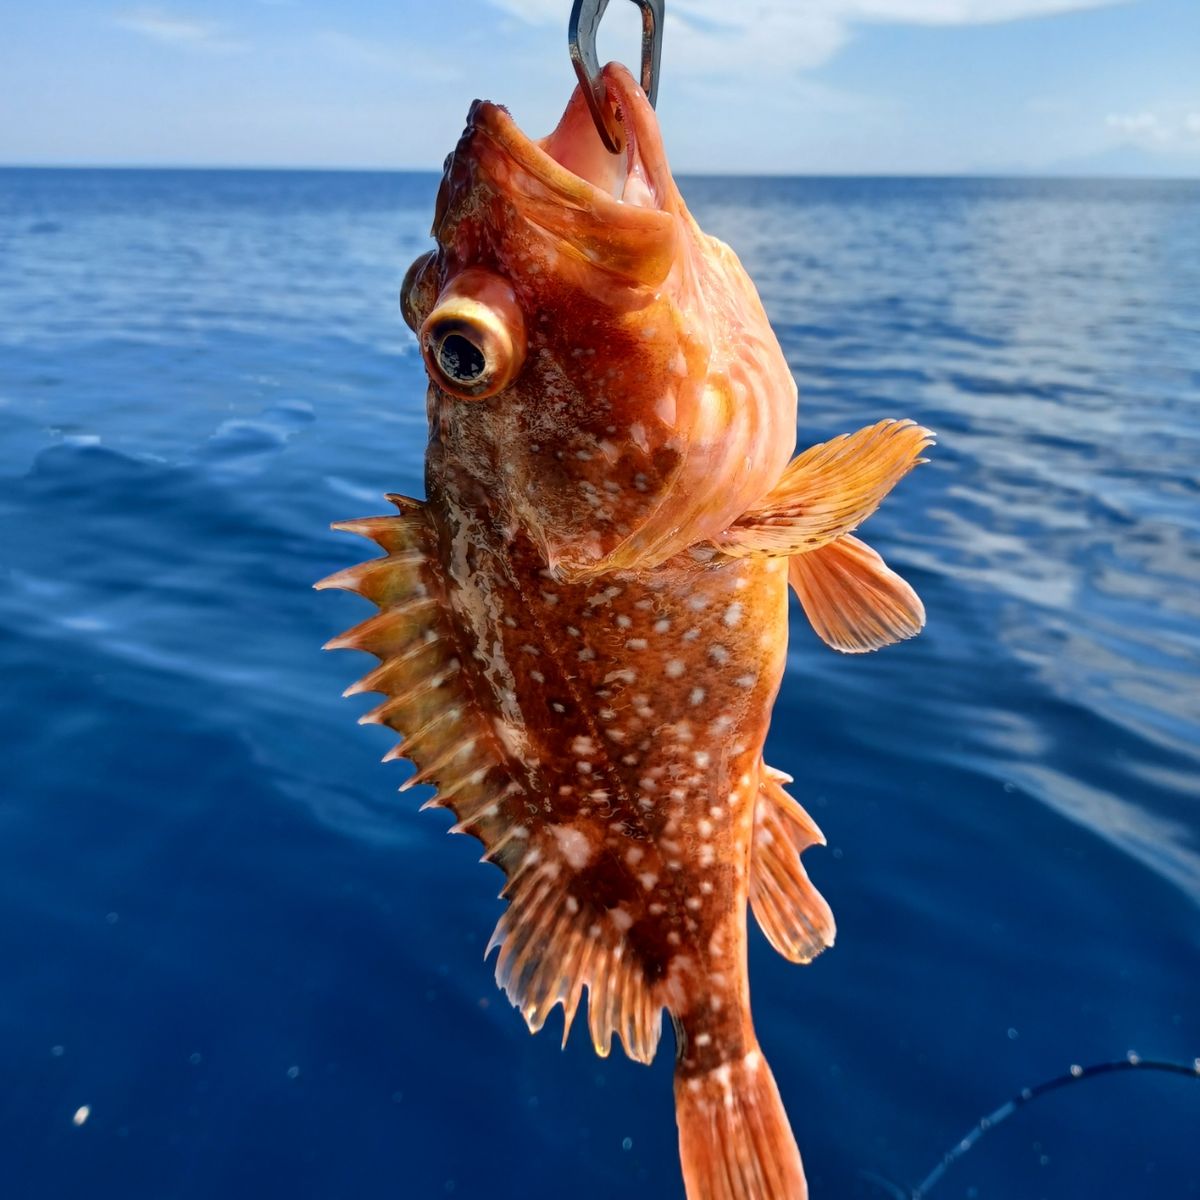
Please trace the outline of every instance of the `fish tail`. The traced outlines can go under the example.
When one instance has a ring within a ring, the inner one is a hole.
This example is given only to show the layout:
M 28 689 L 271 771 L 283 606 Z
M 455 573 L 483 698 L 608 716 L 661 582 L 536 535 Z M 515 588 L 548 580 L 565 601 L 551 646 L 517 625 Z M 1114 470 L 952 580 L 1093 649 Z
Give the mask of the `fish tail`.
M 756 1044 L 746 1055 L 699 1074 L 688 1074 L 677 1068 L 675 1090 L 681 1161 L 688 1200 L 806 1200 L 808 1191 L 800 1155 L 771 1070 Z

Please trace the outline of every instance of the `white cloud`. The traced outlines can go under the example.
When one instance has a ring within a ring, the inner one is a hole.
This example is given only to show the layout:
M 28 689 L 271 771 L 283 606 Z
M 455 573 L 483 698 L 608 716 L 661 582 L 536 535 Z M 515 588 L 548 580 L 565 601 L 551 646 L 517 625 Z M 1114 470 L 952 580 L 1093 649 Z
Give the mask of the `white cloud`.
M 669 14 L 678 13 L 685 19 L 698 20 L 709 24 L 717 34 L 754 25 L 772 26 L 792 15 L 797 8 L 822 8 L 828 16 L 850 20 L 877 20 L 908 23 L 970 24 L 1013 20 L 1132 2 L 1128 0 L 828 0 L 823 4 L 798 4 L 784 0 L 769 0 L 751 5 L 737 5 L 728 0 L 672 0 Z M 494 6 L 534 24 L 565 22 L 563 0 L 489 0 Z
M 672 0 L 667 15 L 666 43 L 673 70 L 685 74 L 755 70 L 796 70 L 817 66 L 829 60 L 848 41 L 855 24 L 878 23 L 953 25 L 995 23 L 1110 6 L 1132 0 L 826 0 L 822 3 L 794 0 L 764 0 L 749 5 L 728 0 Z M 565 22 L 563 0 L 488 0 L 494 6 L 531 24 L 560 24 Z
M 221 26 L 157 8 L 141 8 L 115 17 L 113 22 L 120 28 L 166 45 L 222 53 L 239 51 L 246 48 L 244 44 L 226 36 Z
M 844 10 L 848 18 L 898 23 L 954 25 L 995 23 L 1042 17 L 1130 2 L 1132 0 L 837 0 L 835 7 Z
M 1200 150 L 1200 112 L 1187 110 L 1176 106 L 1168 106 L 1166 111 L 1146 110 L 1128 113 L 1110 113 L 1105 120 L 1105 125 L 1122 143 L 1161 153 L 1176 159 L 1186 158 L 1193 159 Z
M 1157 114 L 1147 111 L 1130 114 L 1109 114 L 1104 121 L 1108 128 L 1134 142 L 1160 144 L 1171 140 L 1172 132 Z

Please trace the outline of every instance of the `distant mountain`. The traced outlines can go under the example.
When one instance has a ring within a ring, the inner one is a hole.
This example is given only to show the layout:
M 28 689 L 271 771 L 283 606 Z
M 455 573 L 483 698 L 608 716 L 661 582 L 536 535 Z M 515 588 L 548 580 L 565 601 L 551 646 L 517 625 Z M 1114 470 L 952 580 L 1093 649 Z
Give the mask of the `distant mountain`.
M 1126 144 L 1090 154 L 1062 159 L 1025 173 L 1054 176 L 1085 176 L 1157 178 L 1200 178 L 1200 154 L 1182 155 L 1156 152 L 1134 144 Z

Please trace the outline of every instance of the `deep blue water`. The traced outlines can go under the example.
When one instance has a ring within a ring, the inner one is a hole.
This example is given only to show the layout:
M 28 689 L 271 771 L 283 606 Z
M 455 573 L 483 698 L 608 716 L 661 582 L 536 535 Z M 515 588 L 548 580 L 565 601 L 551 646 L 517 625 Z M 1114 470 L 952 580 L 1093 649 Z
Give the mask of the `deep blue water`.
M 327 530 L 332 520 L 384 511 L 384 490 L 421 494 L 423 371 L 395 302 L 404 268 L 425 247 L 436 177 L 384 174 L 2 171 L 0 190 L 0 1170 L 11 1198 L 471 1197 L 492 1200 L 680 1196 L 667 1045 L 652 1069 L 594 1057 L 579 1029 L 563 1054 L 554 1027 L 534 1039 L 494 987 L 481 953 L 498 913 L 499 873 L 476 864 L 478 846 L 395 790 L 404 770 L 377 762 L 391 737 L 353 722 L 371 698 L 339 699 L 363 665 L 318 647 L 365 612 L 357 597 L 312 592 L 311 581 L 368 553 L 364 543 Z M 816 1200 L 880 1196 L 863 1171 L 914 1183 L 980 1114 L 1019 1088 L 1078 1063 L 1138 1053 L 1192 1060 L 1200 1046 L 1200 184 L 1094 182 L 708 179 L 684 184 L 701 224 L 734 244 L 760 289 L 800 384 L 802 444 L 888 416 L 912 416 L 940 433 L 939 447 L 868 525 L 867 537 L 924 595 L 930 625 L 917 641 L 863 658 L 827 652 L 799 618 L 768 750 L 830 838 L 805 861 L 839 918 L 839 944 L 808 969 L 788 965 L 754 931 L 751 963 L 757 1027 L 792 1115 Z M 933 1194 L 987 1199 L 1200 1196 L 1200 1085 L 1145 1073 L 1085 1084 L 1030 1107 L 978 1144 Z

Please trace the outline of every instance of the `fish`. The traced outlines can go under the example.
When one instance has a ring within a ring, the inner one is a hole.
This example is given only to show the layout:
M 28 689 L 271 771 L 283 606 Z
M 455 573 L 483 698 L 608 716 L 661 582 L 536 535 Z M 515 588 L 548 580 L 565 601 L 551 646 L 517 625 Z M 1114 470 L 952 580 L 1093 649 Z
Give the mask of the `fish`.
M 389 495 L 396 511 L 334 525 L 373 541 L 383 553 L 320 582 L 370 599 L 378 611 L 327 645 L 369 652 L 379 664 L 346 691 L 384 696 L 362 719 L 403 735 L 386 759 L 409 758 L 416 768 L 400 787 L 434 786 L 426 807 L 445 807 L 504 875 L 505 908 L 489 944 L 498 983 L 535 1033 L 561 1005 L 564 1044 L 586 993 L 587 1027 L 600 1056 L 618 1040 L 633 1061 L 653 1060 L 667 1013 L 675 1036 L 675 1093 L 681 1165 L 688 1200 L 799 1200 L 808 1193 L 797 1143 L 752 1023 L 747 972 L 747 908 L 784 958 L 805 964 L 834 942 L 835 920 L 800 859 L 825 837 L 785 786 L 791 778 L 763 762 L 764 741 L 786 662 L 789 586 L 821 639 L 842 652 L 866 652 L 917 634 L 926 619 L 919 597 L 855 532 L 921 457 L 934 435 L 910 420 L 887 419 L 795 454 L 798 388 L 754 287 L 732 249 L 699 229 L 674 182 L 653 108 L 628 70 L 611 63 L 600 77 L 623 148 L 608 152 L 578 87 L 549 137 L 529 139 L 503 106 L 476 100 L 446 165 L 434 205 L 433 248 L 410 267 L 400 292 L 403 315 L 417 336 L 428 374 L 425 500 Z

